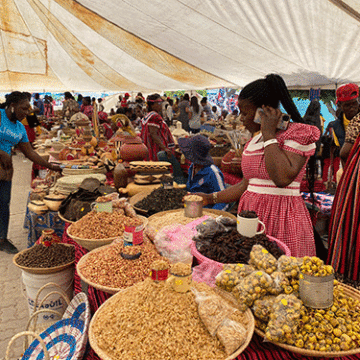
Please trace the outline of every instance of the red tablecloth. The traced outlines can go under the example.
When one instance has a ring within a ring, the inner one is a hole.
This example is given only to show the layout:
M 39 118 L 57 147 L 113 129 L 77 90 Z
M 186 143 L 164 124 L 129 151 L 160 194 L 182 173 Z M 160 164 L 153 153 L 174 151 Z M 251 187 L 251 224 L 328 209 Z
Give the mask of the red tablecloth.
M 235 359 L 240 360 L 251 360 L 255 359 L 260 360 L 284 360 L 288 359 L 293 360 L 312 360 L 315 358 L 309 357 L 305 357 L 299 354 L 286 351 L 279 347 L 268 342 L 264 342 L 262 338 L 255 334 L 254 334 L 253 338 L 246 350 Z M 89 285 L 88 290 L 88 297 L 91 308 L 92 314 L 99 308 L 101 304 L 111 297 L 111 295 L 95 289 Z M 75 264 L 77 264 L 81 257 L 87 253 L 88 251 L 79 245 L 66 235 L 66 230 L 69 225 L 67 222 L 62 239 L 62 242 L 74 245 L 75 247 Z M 75 278 L 74 285 L 76 294 L 82 291 L 80 277 L 75 270 Z M 84 356 L 83 360 L 101 360 L 91 348 L 90 351 Z M 334 358 L 336 360 L 351 360 L 360 359 L 360 354 L 351 356 Z M 187 360 L 185 359 L 173 359 L 176 360 Z M 326 358 L 316 358 L 320 360 Z M 129 360 L 127 359 L 118 359 L 121 360 Z

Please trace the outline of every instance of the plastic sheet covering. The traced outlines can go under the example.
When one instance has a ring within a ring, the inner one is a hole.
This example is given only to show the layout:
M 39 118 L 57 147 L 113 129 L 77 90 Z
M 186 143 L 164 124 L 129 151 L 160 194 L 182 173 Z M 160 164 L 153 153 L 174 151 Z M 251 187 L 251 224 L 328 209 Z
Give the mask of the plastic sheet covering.
M 0 91 L 19 90 L 59 91 L 66 90 L 91 91 L 153 91 L 226 87 L 240 88 L 249 82 L 273 71 L 283 76 L 288 86 L 296 88 L 322 87 L 331 88 L 347 82 L 360 82 L 360 53 L 353 50 L 360 47 L 360 6 L 357 0 L 321 0 L 315 1 L 289 0 L 285 1 L 269 0 L 239 1 L 205 0 L 77 0 L 1 0 L 0 15 Z

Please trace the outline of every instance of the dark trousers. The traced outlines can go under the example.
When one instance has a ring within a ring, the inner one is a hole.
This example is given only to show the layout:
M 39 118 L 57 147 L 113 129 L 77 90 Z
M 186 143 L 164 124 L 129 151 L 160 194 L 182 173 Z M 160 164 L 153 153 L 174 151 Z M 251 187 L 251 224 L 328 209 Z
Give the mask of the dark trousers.
M 10 210 L 11 188 L 12 182 L 10 181 L 0 181 L 0 239 L 7 239 L 8 230 L 9 226 Z

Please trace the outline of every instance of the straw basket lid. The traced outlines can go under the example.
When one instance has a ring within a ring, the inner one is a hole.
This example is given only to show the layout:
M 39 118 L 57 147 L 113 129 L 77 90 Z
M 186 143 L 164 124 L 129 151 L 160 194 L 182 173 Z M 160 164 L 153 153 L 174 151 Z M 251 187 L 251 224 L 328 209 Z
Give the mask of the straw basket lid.
M 105 239 L 88 239 L 80 238 L 71 234 L 71 229 L 73 225 L 71 224 L 67 229 L 66 231 L 68 236 L 71 238 L 81 246 L 90 251 L 98 248 L 103 246 L 111 244 L 113 241 L 119 238 L 119 236 L 107 238 Z M 137 214 L 137 218 L 141 219 L 143 222 L 144 228 L 148 223 L 148 219 L 142 216 L 138 215 Z
M 102 360 L 116 360 L 108 355 L 107 353 L 98 346 L 96 337 L 95 337 L 93 328 L 96 321 L 98 317 L 102 312 L 107 311 L 107 307 L 111 306 L 113 302 L 116 302 L 118 296 L 122 294 L 127 291 L 131 291 L 132 287 L 130 287 L 124 290 L 121 290 L 115 295 L 105 301 L 95 313 L 91 320 L 89 330 L 89 340 L 91 348 L 95 351 Z M 253 336 L 255 325 L 255 321 L 250 308 L 244 314 L 248 322 L 247 329 L 247 336 L 245 341 L 243 345 L 234 353 L 224 360 L 233 360 L 244 351 L 249 344 Z
M 14 256 L 12 260 L 13 264 L 22 270 L 28 273 L 39 274 L 46 274 L 55 273 L 63 270 L 73 265 L 75 261 L 75 259 L 72 261 L 66 264 L 61 265 L 49 268 L 38 268 L 22 266 L 17 263 L 17 258 L 18 260 L 19 256 L 28 252 L 32 249 L 30 248 L 28 249 L 23 250 L 15 255 Z M 61 243 L 61 245 L 69 247 L 74 247 L 74 245 Z
M 328 352 L 321 351 L 309 350 L 281 343 L 273 342 L 267 339 L 265 340 L 269 341 L 278 346 L 288 351 L 300 354 L 304 356 L 312 357 L 333 358 L 338 357 L 342 357 L 354 355 L 360 353 L 360 347 L 351 350 L 345 351 L 326 351 Z M 343 284 L 337 285 L 342 288 L 342 289 L 346 295 L 360 301 L 360 291 L 357 290 L 347 285 Z M 255 327 L 255 333 L 264 338 L 265 338 L 265 333 L 259 329 Z
M 50 359 L 65 360 L 74 359 L 78 359 L 86 344 L 87 338 L 84 334 L 85 331 L 84 326 L 84 321 L 73 318 L 63 319 L 57 322 L 40 334 L 41 339 L 43 339 L 50 356 Z M 44 357 L 43 348 L 38 340 L 34 340 L 30 345 L 23 355 L 22 360 L 39 359 Z
M 164 224 L 161 226 L 154 226 L 154 224 L 155 220 L 157 224 L 159 219 L 169 214 L 180 214 L 184 213 L 184 209 L 174 209 L 176 210 L 171 210 L 157 213 L 153 215 L 148 218 L 149 224 L 149 226 L 151 226 L 156 230 L 160 230 L 168 224 Z M 228 212 L 220 210 L 213 209 L 209 209 L 205 208 L 207 209 L 203 209 L 203 216 L 217 217 L 222 215 L 223 216 L 228 217 L 234 220 L 237 220 L 236 216 Z M 195 218 L 188 218 L 188 223 L 192 222 L 193 221 L 197 219 Z M 176 223 L 176 219 L 174 219 L 174 223 Z

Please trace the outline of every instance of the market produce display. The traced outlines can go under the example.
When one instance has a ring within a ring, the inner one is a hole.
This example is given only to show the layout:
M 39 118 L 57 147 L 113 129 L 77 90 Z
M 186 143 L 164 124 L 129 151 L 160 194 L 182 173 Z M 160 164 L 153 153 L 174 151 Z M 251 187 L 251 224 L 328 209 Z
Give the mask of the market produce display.
M 127 359 L 136 358 L 156 360 L 184 359 L 197 360 L 223 360 L 228 357 L 224 347 L 216 337 L 212 337 L 201 320 L 198 311 L 195 295 L 190 291 L 186 293 L 173 292 L 166 282 L 155 282 L 150 279 L 146 280 L 124 291 L 120 292 L 110 299 L 99 309 L 91 323 L 90 334 L 90 343 L 102 358 L 113 359 L 125 358 Z M 193 288 L 200 292 L 204 292 L 208 295 L 214 295 L 213 291 L 207 285 L 194 283 Z M 229 320 L 242 324 L 244 317 L 238 310 L 234 309 L 233 313 L 229 316 Z M 224 329 L 220 334 L 220 338 L 229 339 L 230 335 Z M 224 340 L 228 350 L 235 347 Z
M 36 244 L 30 248 L 25 250 L 21 252 L 16 256 L 14 261 L 18 265 L 22 267 L 35 268 L 52 268 L 71 263 L 75 261 L 75 250 L 74 246 L 70 246 L 65 244 L 56 243 L 52 243 L 49 247 L 42 244 Z
M 142 200 L 134 204 L 135 207 L 147 211 L 149 215 L 155 214 L 159 212 L 176 209 L 179 209 L 183 207 L 182 200 L 187 193 L 187 189 L 165 189 L 161 187 L 153 191 Z
M 110 245 L 94 250 L 84 256 L 77 265 L 77 269 L 83 280 L 96 286 L 111 288 L 115 292 L 119 290 L 133 285 L 149 277 L 151 266 L 155 260 L 162 260 L 167 263 L 169 262 L 157 252 L 155 247 L 144 235 L 144 241 L 142 245 L 136 246 L 124 246 L 123 242 L 114 243 Z M 141 251 L 141 255 L 133 260 L 124 258 L 121 254 L 125 254 L 134 255 L 139 253 Z

